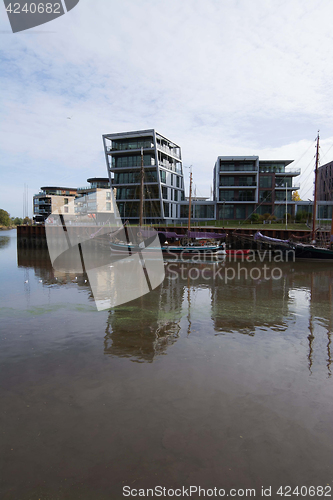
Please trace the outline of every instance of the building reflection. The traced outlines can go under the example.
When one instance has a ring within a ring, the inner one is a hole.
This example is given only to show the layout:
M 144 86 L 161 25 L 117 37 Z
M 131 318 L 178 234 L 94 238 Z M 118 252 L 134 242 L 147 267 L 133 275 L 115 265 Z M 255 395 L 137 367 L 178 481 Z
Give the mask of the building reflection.
M 333 294 L 333 270 L 330 263 L 316 262 L 281 263 L 278 267 L 282 270 L 280 279 L 265 279 L 264 275 L 253 280 L 250 273 L 255 265 L 247 262 L 213 262 L 207 263 L 170 261 L 165 265 L 166 277 L 162 284 L 151 292 L 137 299 L 112 309 L 108 313 L 104 341 L 104 352 L 106 356 L 127 358 L 135 362 L 152 362 L 156 356 L 166 354 L 168 350 L 178 339 L 182 328 L 186 335 L 191 335 L 194 322 L 200 313 L 196 309 L 194 297 L 200 289 L 206 289 L 209 300 L 203 314 L 212 318 L 212 331 L 214 335 L 242 334 L 254 336 L 258 330 L 267 331 L 286 332 L 291 326 L 296 324 L 298 311 L 297 293 L 303 302 L 302 317 L 306 330 L 298 332 L 307 342 L 306 362 L 310 374 L 325 355 L 325 368 L 330 377 L 332 370 Z M 36 276 L 46 285 L 62 286 L 70 282 L 85 290 L 90 300 L 94 300 L 87 277 L 85 273 L 54 271 L 47 250 L 39 250 L 18 248 L 18 267 L 33 268 Z M 266 263 L 269 269 L 274 268 L 274 263 Z M 235 270 L 235 277 L 231 279 L 233 273 L 230 269 Z M 239 264 L 243 270 L 238 274 Z
M 105 355 L 127 358 L 135 362 L 152 362 L 156 356 L 166 354 L 168 348 L 174 344 L 179 337 L 180 328 L 180 322 L 182 318 L 182 307 L 184 291 L 181 287 L 176 286 L 172 281 L 166 279 L 161 285 L 151 292 L 133 301 L 110 310 L 105 332 L 104 351 Z

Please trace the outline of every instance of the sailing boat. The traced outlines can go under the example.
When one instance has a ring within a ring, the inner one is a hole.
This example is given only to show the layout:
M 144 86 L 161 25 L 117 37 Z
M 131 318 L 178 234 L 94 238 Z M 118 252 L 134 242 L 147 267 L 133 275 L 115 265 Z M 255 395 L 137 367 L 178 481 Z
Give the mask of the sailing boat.
M 191 231 L 191 216 L 192 194 L 192 172 L 190 171 L 189 202 L 188 225 L 186 238 L 185 236 L 170 232 L 159 232 L 160 238 L 166 238 L 162 247 L 163 255 L 167 254 L 187 256 L 199 255 L 214 256 L 226 255 L 225 243 L 219 244 L 210 244 L 205 242 L 205 240 L 214 239 L 221 239 L 222 235 L 218 233 L 196 232 Z M 170 245 L 166 244 L 166 239 L 168 236 L 172 238 L 180 239 L 183 244 L 177 245 Z M 200 244 L 200 238 L 204 242 Z
M 294 243 L 289 240 L 283 240 L 265 236 L 258 232 L 254 235 L 254 240 L 278 246 L 281 249 L 295 251 L 295 258 L 315 259 L 326 260 L 333 259 L 333 249 L 324 247 L 316 246 L 316 222 L 317 200 L 317 182 L 319 159 L 319 130 L 318 132 L 316 146 L 315 180 L 314 187 L 314 194 L 313 215 L 311 236 L 312 244 Z M 330 247 L 332 247 L 333 241 L 333 213 L 332 215 L 332 219 L 330 239 Z
M 190 172 L 189 209 L 187 235 L 184 239 L 184 235 L 171 231 L 159 231 L 158 234 L 163 255 L 167 255 L 171 256 L 178 255 L 185 256 L 204 255 L 208 257 L 215 257 L 226 254 L 225 243 L 219 244 L 202 244 L 199 242 L 193 242 L 192 239 L 200 239 L 204 240 L 213 239 L 221 239 L 222 235 L 217 233 L 205 233 L 191 232 L 191 212 L 192 190 L 192 172 Z M 139 228 L 125 228 L 127 238 L 127 242 L 110 242 L 111 249 L 114 253 L 125 252 L 135 253 L 140 251 L 143 247 L 147 248 L 145 237 L 150 241 L 153 237 L 152 230 L 148 228 L 143 228 L 144 196 L 144 173 L 143 148 L 141 148 L 140 192 L 140 201 Z M 179 239 L 183 244 L 178 245 L 172 244 L 168 244 L 167 239 Z M 154 251 L 153 245 L 149 246 L 150 251 Z M 128 236 L 130 232 L 131 236 Z

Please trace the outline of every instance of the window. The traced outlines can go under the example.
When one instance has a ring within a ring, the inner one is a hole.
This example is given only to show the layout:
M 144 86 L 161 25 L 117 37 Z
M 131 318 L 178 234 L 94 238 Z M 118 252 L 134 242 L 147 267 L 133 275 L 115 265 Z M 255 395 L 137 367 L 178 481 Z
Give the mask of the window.
M 220 179 L 220 186 L 234 186 L 235 184 L 235 178 L 232 176 L 222 176 L 221 174 Z
M 164 201 L 163 205 L 164 209 L 164 217 L 168 217 L 170 216 L 169 209 L 170 205 L 169 203 L 165 203 Z
M 64 198 L 64 205 L 67 205 L 68 203 L 68 198 Z
M 234 217 L 234 207 L 233 205 L 229 205 L 223 204 L 219 206 L 219 219 L 233 219 Z
M 166 172 L 164 170 L 160 170 L 160 178 L 162 183 L 166 183 Z
M 107 211 L 111 211 L 111 203 L 110 202 L 106 202 L 106 209 Z
M 68 206 L 64 206 L 64 212 L 67 213 L 68 213 Z
M 265 190 L 261 190 L 259 194 L 259 202 L 271 202 L 272 200 L 272 191 Z
M 260 179 L 259 184 L 261 188 L 272 188 L 272 176 L 270 176 L 260 175 Z
M 111 199 L 111 193 L 112 192 L 108 191 L 106 193 L 106 199 L 109 200 Z
M 162 187 L 162 198 L 164 199 L 168 199 L 167 191 L 167 187 L 163 186 Z
M 238 197 L 238 201 L 255 201 L 254 192 L 251 190 L 239 190 Z
M 238 179 L 238 185 L 241 186 L 255 186 L 255 178 L 252 176 L 239 176 Z
M 220 190 L 220 201 L 234 201 L 234 190 Z
M 276 191 L 275 194 L 275 200 L 278 201 L 286 201 L 286 194 L 285 190 L 281 191 Z M 287 194 L 287 200 L 290 201 L 292 200 L 292 195 L 291 191 L 288 191 Z
M 236 206 L 236 210 L 235 208 L 236 214 L 236 219 L 245 219 L 246 217 L 246 207 L 244 206 Z

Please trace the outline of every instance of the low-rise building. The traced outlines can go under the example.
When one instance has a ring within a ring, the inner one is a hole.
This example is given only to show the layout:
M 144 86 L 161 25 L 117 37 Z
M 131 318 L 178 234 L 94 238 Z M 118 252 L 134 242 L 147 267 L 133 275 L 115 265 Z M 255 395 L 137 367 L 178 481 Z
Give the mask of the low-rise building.
M 74 200 L 77 194 L 77 188 L 71 188 L 51 186 L 40 187 L 41 191 L 39 193 L 33 196 L 33 218 L 36 223 L 43 223 L 48 216 L 52 213 L 63 207 L 66 214 L 67 213 L 74 213 L 73 205 L 70 204 L 70 201 Z

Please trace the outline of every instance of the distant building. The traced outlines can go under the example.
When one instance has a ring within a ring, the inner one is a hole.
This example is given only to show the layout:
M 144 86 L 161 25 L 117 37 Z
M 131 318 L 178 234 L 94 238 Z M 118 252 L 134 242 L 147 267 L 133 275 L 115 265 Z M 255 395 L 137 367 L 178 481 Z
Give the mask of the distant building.
M 145 223 L 175 222 L 180 216 L 180 203 L 185 200 L 183 172 L 180 146 L 160 134 L 153 129 L 103 135 L 104 147 L 108 172 L 116 193 L 116 199 L 119 212 L 122 219 L 138 224 L 139 218 L 140 194 L 141 193 L 140 182 L 141 160 L 142 162 L 141 150 L 143 151 L 144 181 L 144 217 Z
M 75 188 L 58 187 L 52 186 L 47 186 L 45 187 L 40 187 L 41 191 L 37 194 L 33 196 L 33 211 L 34 215 L 33 218 L 36 223 L 44 222 L 47 217 L 53 212 L 64 206 L 64 212 L 68 213 L 72 210 L 74 214 L 73 206 L 70 205 L 70 201 L 74 200 L 78 190 Z
M 292 200 L 292 192 L 300 188 L 293 185 L 293 177 L 300 175 L 300 170 L 286 170 L 287 165 L 292 164 L 292 160 L 259 160 L 259 156 L 219 156 L 214 167 L 214 200 L 216 204 L 217 219 L 239 219 L 244 220 L 254 213 L 261 214 L 269 213 L 281 219 L 285 214 L 287 201 L 287 210 L 291 215 L 295 215 L 295 204 Z
M 317 197 L 318 201 L 333 201 L 333 161 L 332 161 L 318 168 L 317 181 Z
M 41 187 L 41 192 L 33 196 L 34 212 L 34 221 L 38 223 L 44 222 L 47 217 L 52 213 L 56 212 L 63 209 L 63 213 L 74 215 L 78 213 L 83 214 L 90 214 L 102 220 L 107 220 L 107 215 L 113 213 L 114 209 L 112 205 L 112 199 L 109 178 L 90 178 L 86 180 L 91 185 L 86 187 L 78 188 L 48 187 Z

